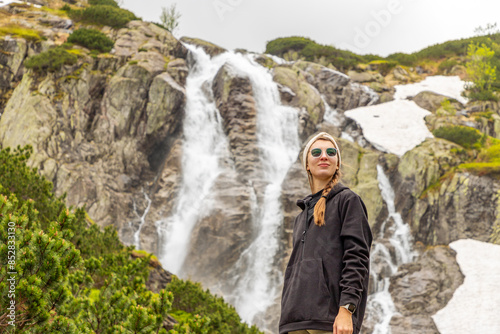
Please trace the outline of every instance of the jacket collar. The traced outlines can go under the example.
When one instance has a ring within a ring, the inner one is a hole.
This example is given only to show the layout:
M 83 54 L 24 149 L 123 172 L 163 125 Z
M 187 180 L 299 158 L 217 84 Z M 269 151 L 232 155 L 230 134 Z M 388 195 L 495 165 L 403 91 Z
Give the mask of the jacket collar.
M 327 195 L 326 201 L 327 199 L 327 201 L 332 198 L 337 194 L 342 191 L 349 188 L 339 182 L 333 187 Z M 296 204 L 298 205 L 303 211 L 315 194 L 310 194 L 303 199 L 297 200 Z

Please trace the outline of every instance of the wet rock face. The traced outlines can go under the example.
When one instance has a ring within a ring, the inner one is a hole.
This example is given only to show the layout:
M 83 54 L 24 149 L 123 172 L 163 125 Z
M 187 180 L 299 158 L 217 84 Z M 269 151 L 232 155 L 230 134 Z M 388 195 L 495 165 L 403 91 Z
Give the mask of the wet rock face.
M 447 246 L 436 246 L 425 251 L 415 262 L 406 264 L 399 267 L 397 274 L 390 278 L 391 285 L 389 289 L 398 314 L 391 319 L 390 325 L 392 333 L 439 333 L 432 320 L 431 316 L 446 305 L 453 295 L 454 291 L 463 283 L 464 277 L 456 261 L 456 252 Z
M 101 225 L 116 225 L 125 243 L 132 243 L 131 235 L 125 232 L 138 224 L 137 220 L 146 208 L 143 191 L 148 192 L 156 183 L 152 182 L 157 174 L 165 176 L 159 180 L 166 183 L 176 176 L 173 169 L 167 177 L 163 172 L 164 162 L 180 133 L 185 101 L 185 94 L 182 82 L 183 61 L 175 61 L 175 55 L 180 54 L 178 42 L 166 31 L 146 22 L 134 21 L 127 27 L 116 32 L 104 31 L 119 38 L 115 51 L 120 54 L 95 58 L 83 56 L 75 66 L 65 67 L 59 72 L 40 75 L 25 72 L 22 62 L 26 53 L 34 54 L 44 50 L 35 50 L 18 41 L 4 39 L 0 41 L 12 53 L 0 55 L 0 62 L 9 69 L 2 89 L 16 86 L 4 109 L 0 123 L 1 134 L 0 141 L 4 147 L 31 144 L 35 150 L 29 163 L 52 181 L 57 195 L 67 192 L 67 205 L 86 206 L 90 216 Z M 156 228 L 152 221 L 144 229 L 150 237 L 143 240 L 146 250 L 156 251 Z M 173 63 L 177 77 L 173 79 L 165 69 L 167 55 Z M 156 218 L 163 205 L 156 202 L 149 213 Z M 147 52 L 139 52 L 137 41 L 144 43 Z M 129 57 L 135 57 L 136 63 L 127 64 Z M 22 79 L 19 83 L 15 82 L 17 75 Z
M 229 146 L 240 181 L 245 183 L 251 180 L 256 181 L 263 178 L 262 172 L 259 168 L 259 150 L 257 140 L 257 111 L 251 83 L 247 77 L 242 77 L 233 70 L 230 65 L 226 64 L 218 72 L 212 84 L 213 95 L 218 109 L 223 120 L 223 128 L 228 137 Z
M 367 87 L 351 82 L 351 78 L 344 74 L 325 67 L 315 74 L 312 80 L 314 85 L 325 97 L 326 101 L 331 107 L 340 111 L 344 111 L 375 103 L 378 98 L 375 93 L 370 92 Z
M 487 242 L 498 219 L 496 212 L 499 185 L 488 177 L 480 177 L 466 173 L 457 173 L 451 178 L 443 182 L 438 192 L 429 192 L 427 196 L 417 201 L 414 210 L 413 218 L 410 223 L 414 232 L 415 239 L 429 245 L 448 244 L 453 241 L 460 239 L 469 238 Z
M 427 245 L 434 245 L 447 244 L 455 240 L 463 238 L 471 238 L 487 242 L 493 226 L 497 220 L 495 212 L 497 205 L 498 184 L 487 177 L 480 177 L 469 174 L 445 174 L 452 168 L 459 165 L 465 158 L 460 147 L 443 139 L 428 139 L 418 147 L 406 153 L 401 159 L 397 168 L 397 172 L 393 173 L 392 180 L 397 194 L 396 201 L 396 209 L 401 213 L 403 218 L 410 226 L 415 239 Z

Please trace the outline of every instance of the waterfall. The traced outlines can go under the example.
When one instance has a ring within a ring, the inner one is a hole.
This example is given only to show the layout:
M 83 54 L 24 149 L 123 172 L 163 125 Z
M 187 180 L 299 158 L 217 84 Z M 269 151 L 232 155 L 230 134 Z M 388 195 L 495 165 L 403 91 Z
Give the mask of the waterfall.
M 220 158 L 228 155 L 228 143 L 222 128 L 221 117 L 212 98 L 206 94 L 205 85 L 212 82 L 217 72 L 224 62 L 220 57 L 212 59 L 200 48 L 186 45 L 192 58 L 192 64 L 186 83 L 186 94 L 187 98 L 183 125 L 182 170 L 182 185 L 179 192 L 178 199 L 173 215 L 156 222 L 161 247 L 159 258 L 166 269 L 180 276 L 183 263 L 188 253 L 191 232 L 199 219 L 213 184 L 220 172 L 219 164 Z
M 146 208 L 141 216 L 137 213 L 137 208 L 135 200 L 133 202 L 133 206 L 134 212 L 139 219 L 140 219 L 140 223 L 139 227 L 133 236 L 134 244 L 134 245 L 137 250 L 141 249 L 140 242 L 140 234 L 143 226 L 145 222 L 145 219 L 149 211 L 152 202 L 148 195 L 144 192 L 144 189 L 142 189 L 142 192 L 147 203 L 148 203 Z
M 409 227 L 402 219 L 400 214 L 396 212 L 394 203 L 395 195 L 388 178 L 385 174 L 382 167 L 378 164 L 377 169 L 377 177 L 382 196 L 387 206 L 388 212 L 388 217 L 383 223 L 378 237 L 376 242 L 374 242 L 371 254 L 371 280 L 374 282 L 375 292 L 369 296 L 367 309 L 371 310 L 370 319 L 368 320 L 376 323 L 372 334 L 390 334 L 390 329 L 389 323 L 396 311 L 389 290 L 389 280 L 391 276 L 395 274 L 400 265 L 412 261 L 416 255 L 411 246 L 412 242 L 412 238 Z
M 278 232 L 283 220 L 280 197 L 282 184 L 288 170 L 296 160 L 300 149 L 300 144 L 298 134 L 298 111 L 290 107 L 282 106 L 277 85 L 273 80 L 270 72 L 249 58 L 243 58 L 247 61 L 238 63 L 238 68 L 246 73 L 251 82 L 258 112 L 257 121 L 257 135 L 261 165 L 264 173 L 264 180 L 267 184 L 262 201 L 253 212 L 254 227 L 257 232 L 256 238 L 242 254 L 232 270 L 235 278 L 235 289 L 228 299 L 236 308 L 238 312 L 245 321 L 265 328 L 263 313 L 275 302 L 275 297 L 281 293 L 282 272 L 273 264 L 278 250 L 279 236 Z
M 235 306 L 241 317 L 248 323 L 265 326 L 264 322 L 259 322 L 267 309 L 275 303 L 275 298 L 281 293 L 282 273 L 274 264 L 279 244 L 279 228 L 283 221 L 280 197 L 282 183 L 290 166 L 296 161 L 300 148 L 298 132 L 298 111 L 290 107 L 282 106 L 277 85 L 273 80 L 271 72 L 257 63 L 252 55 L 245 55 L 229 52 L 211 58 L 200 48 L 186 45 L 194 62 L 187 79 L 186 86 L 187 99 L 183 129 L 182 183 L 175 208 L 172 215 L 161 220 L 156 223 L 160 239 L 161 248 L 159 258 L 166 269 L 178 275 L 182 273 L 182 266 L 189 249 L 190 234 L 200 218 L 200 209 L 205 208 L 214 182 L 221 171 L 220 161 L 226 160 L 229 156 L 228 141 L 222 129 L 221 117 L 209 93 L 211 85 L 219 69 L 225 64 L 230 65 L 232 69 L 250 80 L 257 109 L 257 136 L 260 164 L 264 177 L 260 182 L 266 184 L 261 196 L 251 193 L 251 203 L 253 227 L 255 238 L 230 270 L 230 274 L 234 279 L 231 292 L 224 295 L 226 300 Z

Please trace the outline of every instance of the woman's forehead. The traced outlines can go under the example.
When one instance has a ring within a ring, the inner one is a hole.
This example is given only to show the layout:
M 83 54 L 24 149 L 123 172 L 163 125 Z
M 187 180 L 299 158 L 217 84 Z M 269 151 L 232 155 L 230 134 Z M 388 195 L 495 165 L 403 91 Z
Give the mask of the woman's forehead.
M 324 139 L 319 139 L 312 144 L 314 145 L 311 145 L 311 149 L 316 148 L 324 148 L 335 147 L 333 143 L 331 141 Z

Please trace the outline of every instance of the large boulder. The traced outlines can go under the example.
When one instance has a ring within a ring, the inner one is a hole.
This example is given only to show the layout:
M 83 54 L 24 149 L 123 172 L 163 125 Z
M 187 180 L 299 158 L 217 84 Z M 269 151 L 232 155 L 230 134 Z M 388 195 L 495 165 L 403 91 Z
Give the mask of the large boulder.
M 306 138 L 315 131 L 317 124 L 322 123 L 325 110 L 324 103 L 317 89 L 307 82 L 305 75 L 306 73 L 296 67 L 276 66 L 273 70 L 273 80 L 277 82 L 281 87 L 281 94 L 283 103 L 306 111 L 301 118 L 301 129 L 299 129 L 299 133 L 302 139 Z M 288 91 L 282 87 L 288 88 L 291 92 Z M 287 93 L 290 98 L 287 98 Z
M 359 107 L 377 103 L 379 98 L 377 94 L 369 88 L 352 81 L 350 77 L 342 73 L 323 66 L 320 71 L 317 66 L 306 65 L 304 70 L 312 75 L 309 79 L 310 83 L 313 84 L 324 97 L 327 103 L 333 108 L 341 112 Z
M 413 97 L 412 100 L 419 106 L 434 113 L 440 108 L 441 108 L 446 101 L 450 101 L 450 108 L 453 108 L 453 110 L 463 110 L 463 105 L 459 102 L 449 97 L 429 91 L 422 91 Z
M 416 201 L 415 205 L 408 215 L 408 219 L 416 241 L 420 241 L 427 245 L 447 244 L 458 239 L 468 238 L 488 242 L 493 231 L 493 226 L 498 225 L 500 221 L 496 211 L 500 186 L 497 182 L 489 177 L 482 177 L 464 173 L 454 173 L 444 180 L 433 189 L 428 191 Z
M 446 305 L 453 295 L 455 291 L 465 280 L 455 259 L 457 253 L 447 246 L 437 246 L 428 249 L 414 262 L 401 265 L 395 275 L 390 278 L 390 285 L 389 289 L 397 312 L 392 318 L 390 324 L 392 334 L 416 333 L 439 334 L 431 316 Z
M 462 238 L 474 238 L 478 240 L 487 241 L 491 233 L 492 226 L 497 219 L 495 214 L 496 200 L 498 184 L 489 178 L 460 173 L 449 173 L 450 169 L 457 166 L 467 158 L 463 149 L 457 145 L 442 139 L 428 139 L 419 146 L 403 155 L 397 167 L 397 172 L 392 174 L 395 192 L 399 194 L 396 199 L 396 209 L 401 213 L 403 218 L 411 227 L 415 240 L 428 245 L 447 244 L 452 241 Z

